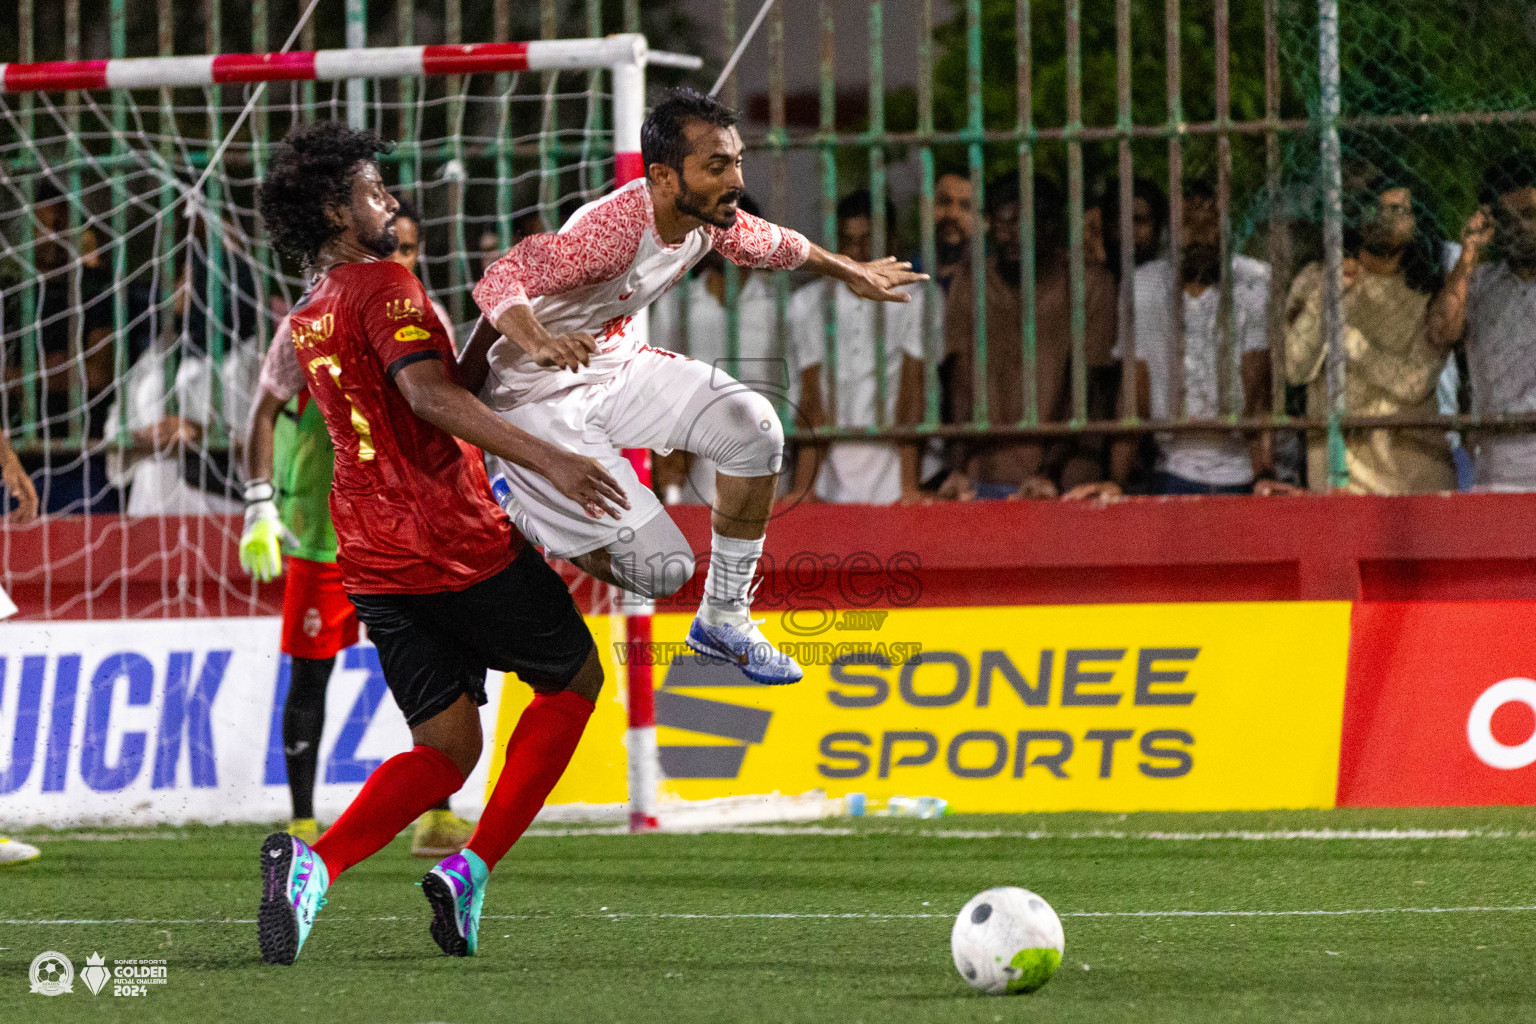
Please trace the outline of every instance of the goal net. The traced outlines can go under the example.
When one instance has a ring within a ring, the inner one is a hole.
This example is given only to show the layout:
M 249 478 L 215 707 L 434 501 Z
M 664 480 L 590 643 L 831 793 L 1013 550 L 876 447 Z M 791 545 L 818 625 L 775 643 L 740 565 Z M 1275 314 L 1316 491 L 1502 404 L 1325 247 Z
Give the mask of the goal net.
M 572 209 L 637 175 L 647 49 L 642 35 L 601 39 L 0 65 L 0 363 L 3 367 L 0 416 L 49 513 L 33 527 L 0 529 L 0 570 L 24 617 L 81 619 L 273 614 L 281 607 L 281 583 L 258 587 L 238 567 L 240 456 L 261 360 L 276 325 L 303 289 L 300 268 L 269 249 L 255 211 L 255 192 L 275 145 L 295 122 L 333 118 L 373 129 L 396 146 L 381 162 L 386 180 L 419 224 L 418 273 L 462 340 L 478 315 L 469 292 L 486 266 L 523 234 L 555 228 Z M 608 610 L 610 593 L 571 577 L 588 610 Z

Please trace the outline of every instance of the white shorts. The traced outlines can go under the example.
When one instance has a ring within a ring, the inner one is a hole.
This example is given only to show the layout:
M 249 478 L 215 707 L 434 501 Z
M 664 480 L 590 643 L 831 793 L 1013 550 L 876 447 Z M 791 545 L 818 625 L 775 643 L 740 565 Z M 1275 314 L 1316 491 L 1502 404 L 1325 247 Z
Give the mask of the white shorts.
M 618 482 L 632 506 L 616 519 L 607 515 L 593 519 L 578 504 L 558 492 L 544 476 L 493 457 L 489 459 L 493 491 L 522 533 L 552 556 L 567 560 L 612 544 L 623 530 L 637 530 L 665 509 L 649 487 L 642 484 L 622 449 L 691 450 L 690 424 L 684 421 L 684 410 L 699 389 L 714 386 L 724 392 L 745 387 L 723 372 L 688 357 L 644 346 L 613 376 L 592 384 L 581 384 L 549 397 L 500 413 L 508 422 L 552 444 L 596 459 Z

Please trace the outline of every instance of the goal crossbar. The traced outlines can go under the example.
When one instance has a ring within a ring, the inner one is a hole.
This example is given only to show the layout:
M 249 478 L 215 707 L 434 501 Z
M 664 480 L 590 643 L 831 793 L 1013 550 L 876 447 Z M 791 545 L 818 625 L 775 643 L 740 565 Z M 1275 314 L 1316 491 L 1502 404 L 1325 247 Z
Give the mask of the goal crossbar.
M 282 81 L 328 81 L 361 78 L 450 75 L 599 68 L 644 67 L 650 55 L 643 34 L 623 34 L 604 38 L 319 50 L 299 52 L 130 58 L 0 65 L 0 91 L 7 93 L 50 91 L 192 87 Z M 658 62 L 677 67 L 680 55 L 657 54 Z

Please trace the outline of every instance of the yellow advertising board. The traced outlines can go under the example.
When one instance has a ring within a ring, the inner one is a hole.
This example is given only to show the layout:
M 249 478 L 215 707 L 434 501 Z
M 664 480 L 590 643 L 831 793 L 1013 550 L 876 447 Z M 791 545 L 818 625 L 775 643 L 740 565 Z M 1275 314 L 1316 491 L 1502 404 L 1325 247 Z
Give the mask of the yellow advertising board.
M 792 644 L 807 672 L 801 684 L 769 688 L 748 683 L 734 668 L 680 656 L 689 616 L 658 615 L 653 622 L 658 733 L 666 792 L 688 799 L 825 790 L 831 797 L 859 791 L 877 800 L 897 794 L 942 796 L 955 811 L 1104 810 L 1201 810 L 1328 807 L 1334 804 L 1349 631 L 1349 603 L 1286 602 L 913 609 L 839 612 L 815 635 L 788 617 L 771 616 L 763 630 L 775 643 Z M 623 717 L 601 714 L 552 802 L 623 801 Z M 616 683 L 624 670 L 610 639 L 606 654 Z M 513 704 L 526 702 L 518 687 L 507 688 Z

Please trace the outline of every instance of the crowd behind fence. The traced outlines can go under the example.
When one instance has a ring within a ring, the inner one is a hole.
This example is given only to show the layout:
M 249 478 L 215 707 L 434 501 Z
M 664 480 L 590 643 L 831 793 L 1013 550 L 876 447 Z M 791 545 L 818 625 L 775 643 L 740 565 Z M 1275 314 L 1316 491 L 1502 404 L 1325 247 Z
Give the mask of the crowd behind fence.
M 727 82 L 726 101 L 747 110 L 748 185 L 763 212 L 852 257 L 908 257 L 931 276 L 905 306 L 870 306 L 839 287 L 707 261 L 653 310 L 651 341 L 719 364 L 774 397 L 793 442 L 785 490 L 829 501 L 877 502 L 1161 493 L 1279 493 L 1304 488 L 1388 494 L 1536 487 L 1536 142 L 1536 21 L 1517 0 L 1267 0 L 1230 9 L 1228 0 L 779 0 L 764 27 L 765 83 Z M 242 87 L 0 98 L 0 331 L 5 341 L 5 425 L 56 512 L 235 511 L 233 460 L 262 347 L 303 282 L 265 249 L 249 196 L 274 139 L 291 119 L 348 115 L 345 88 L 279 85 L 229 149 L 219 218 L 172 216 L 125 139 L 195 173 L 246 101 Z M 602 72 L 551 73 L 369 82 L 364 119 L 400 144 L 385 166 L 392 185 L 420 209 L 421 274 L 462 333 L 475 317 L 468 288 L 519 235 L 549 229 L 613 179 Z M 249 50 L 273 50 L 300 9 L 292 3 L 201 4 L 201 41 L 166 1 L 67 0 L 56 9 L 20 0 L 11 60 L 126 56 L 142 22 L 158 53 L 227 51 L 249 20 Z M 444 40 L 513 38 L 528 10 L 497 0 L 482 12 L 401 0 L 366 23 L 372 44 L 413 43 L 423 14 Z M 547 37 L 657 28 L 675 5 L 542 3 L 527 30 Z M 677 455 L 658 462 L 657 485 L 672 501 L 709 501 L 709 468 Z M 786 52 L 785 21 L 814 18 L 820 31 L 813 103 L 786 84 L 810 54 Z M 196 492 L 181 506 L 134 501 L 126 462 L 170 465 L 154 489 Z M 851 32 L 868 39 L 867 90 L 841 91 L 836 42 Z M 919 20 L 917 52 L 886 52 L 889 17 Z M 746 17 L 727 1 L 711 49 L 727 53 Z M 106 52 L 90 51 L 95 16 L 107 23 Z M 307 25 L 302 49 L 333 28 Z M 651 88 L 686 79 L 661 72 Z

